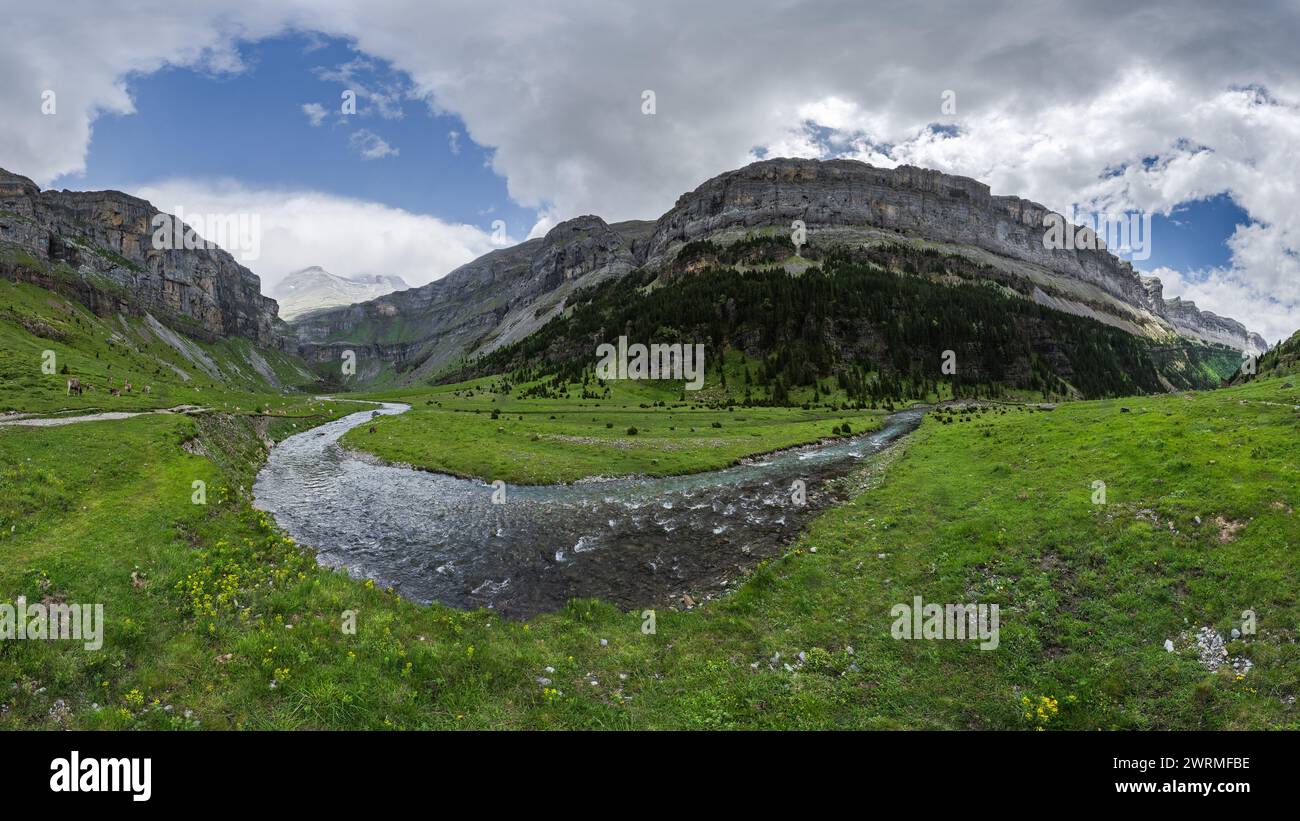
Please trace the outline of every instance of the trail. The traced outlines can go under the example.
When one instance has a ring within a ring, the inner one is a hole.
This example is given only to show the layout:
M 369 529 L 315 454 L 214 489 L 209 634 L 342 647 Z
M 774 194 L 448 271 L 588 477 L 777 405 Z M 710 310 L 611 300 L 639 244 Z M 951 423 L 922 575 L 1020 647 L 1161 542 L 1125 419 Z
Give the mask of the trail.
M 41 417 L 23 414 L 0 418 L 0 426 L 51 427 L 90 422 L 120 420 L 144 415 L 155 414 L 194 413 L 203 412 L 207 409 L 190 405 L 182 405 L 171 408 L 140 411 L 109 411 L 73 416 L 51 417 Z

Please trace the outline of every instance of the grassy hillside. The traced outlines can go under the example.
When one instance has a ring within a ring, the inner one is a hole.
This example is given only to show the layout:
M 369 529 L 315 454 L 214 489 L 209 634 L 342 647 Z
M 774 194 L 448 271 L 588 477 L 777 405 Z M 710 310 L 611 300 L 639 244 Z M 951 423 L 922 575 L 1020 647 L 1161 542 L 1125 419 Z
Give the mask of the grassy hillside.
M 140 317 L 98 317 L 75 301 L 35 286 L 0 279 L 0 411 L 47 412 L 66 409 L 130 410 L 192 404 L 249 408 L 267 401 L 265 397 L 295 386 L 310 386 L 313 378 L 296 358 L 278 351 L 258 348 L 246 339 L 231 338 L 216 344 L 201 343 Z M 67 381 L 71 376 L 96 389 L 79 395 L 67 396 Z M 133 393 L 109 396 L 110 385 L 121 390 L 126 382 L 133 384 Z M 53 364 L 53 373 L 44 372 L 47 360 Z M 142 389 L 146 384 L 151 388 L 147 396 Z
M 756 363 L 746 386 L 755 404 L 798 405 L 790 393 L 828 382 L 862 407 L 887 401 L 918 400 L 945 393 L 968 397 L 999 397 L 1029 390 L 1056 397 L 1093 398 L 1216 386 L 1237 367 L 1241 357 L 1227 348 L 1173 338 L 1157 341 L 1139 337 L 1096 320 L 1054 310 L 994 280 L 995 270 L 965 257 L 893 244 L 832 251 L 794 277 L 783 266 L 793 248 L 785 238 L 757 237 L 724 247 L 696 242 L 683 248 L 673 272 L 639 272 L 578 291 L 568 300 L 566 312 L 529 337 L 469 362 L 449 379 L 504 373 L 517 382 L 551 374 L 570 381 L 587 381 L 594 370 L 597 345 L 626 335 L 631 342 L 704 344 L 711 368 L 722 353 L 735 350 Z
M 1287 340 L 1281 343 L 1261 356 L 1256 364 L 1256 376 L 1261 377 L 1294 375 L 1300 373 L 1300 331 L 1298 331 Z
M 787 556 L 762 565 L 729 597 L 689 611 L 659 611 L 654 634 L 642 633 L 642 615 L 587 601 L 521 624 L 491 614 L 420 606 L 323 568 L 248 506 L 246 492 L 261 455 L 256 420 L 236 415 L 149 416 L 61 428 L 0 430 L 0 597 L 105 603 L 108 624 L 103 651 L 89 652 L 72 643 L 0 642 L 0 679 L 16 685 L 0 695 L 0 727 L 532 727 L 1295 728 L 1300 673 L 1295 596 L 1300 393 L 1274 378 L 1227 390 L 1063 405 L 1050 412 L 1005 408 L 930 416 L 869 492 L 819 518 Z M 1002 606 L 1000 647 L 988 652 L 962 641 L 898 641 L 890 637 L 890 607 L 919 595 L 929 602 L 996 602 Z M 1228 655 L 1254 663 L 1246 674 L 1203 666 L 1193 646 L 1200 627 L 1227 634 L 1247 608 L 1258 614 L 1259 634 L 1228 642 Z M 308 420 L 263 421 L 268 435 L 283 436 Z M 192 480 L 208 481 L 208 505 L 191 504 Z M 320 421 L 344 411 L 341 406 L 305 405 Z M 358 615 L 355 636 L 339 629 L 346 610 Z M 1094 481 L 1107 484 L 1106 504 L 1093 504 Z

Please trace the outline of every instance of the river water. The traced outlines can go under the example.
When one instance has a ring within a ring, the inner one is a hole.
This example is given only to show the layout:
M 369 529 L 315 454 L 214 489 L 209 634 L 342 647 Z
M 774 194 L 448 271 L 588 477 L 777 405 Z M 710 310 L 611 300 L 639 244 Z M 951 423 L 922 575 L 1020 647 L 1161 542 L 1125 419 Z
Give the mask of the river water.
M 337 441 L 349 428 L 368 423 L 374 413 L 392 415 L 410 407 L 387 402 L 375 411 L 359 412 L 283 440 L 272 451 L 254 486 L 255 506 L 266 511 L 298 542 L 317 548 L 320 563 L 393 588 L 405 598 L 423 603 L 436 601 L 459 608 L 489 607 L 513 619 L 559 609 L 571 598 L 601 598 L 626 608 L 663 606 L 688 593 L 697 600 L 720 591 L 744 569 L 782 551 L 816 512 L 837 500 L 829 482 L 861 468 L 892 443 L 918 426 L 925 409 L 910 409 L 890 415 L 880 430 L 858 437 L 775 453 L 727 469 L 679 477 L 594 480 L 565 485 L 505 486 L 503 503 L 493 503 L 494 488 L 487 483 L 391 465 L 342 448 Z M 791 488 L 796 478 L 805 481 L 807 504 L 795 505 Z

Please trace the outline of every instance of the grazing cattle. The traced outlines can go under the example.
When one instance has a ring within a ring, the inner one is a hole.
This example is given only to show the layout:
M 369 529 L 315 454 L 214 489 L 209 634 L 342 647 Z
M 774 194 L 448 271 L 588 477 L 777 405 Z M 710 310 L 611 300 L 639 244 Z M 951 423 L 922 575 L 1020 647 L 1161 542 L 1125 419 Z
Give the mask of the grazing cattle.
M 128 382 L 124 382 L 124 390 L 127 394 L 132 392 L 132 385 Z
M 82 387 L 78 378 L 69 378 L 67 381 L 67 395 L 71 395 L 75 391 L 79 397 L 82 393 Z
M 147 385 L 146 384 L 143 388 L 143 393 L 147 395 L 148 394 L 149 394 L 151 390 L 151 386 Z
M 120 390 L 115 388 L 109 388 L 109 392 L 111 396 L 120 396 Z

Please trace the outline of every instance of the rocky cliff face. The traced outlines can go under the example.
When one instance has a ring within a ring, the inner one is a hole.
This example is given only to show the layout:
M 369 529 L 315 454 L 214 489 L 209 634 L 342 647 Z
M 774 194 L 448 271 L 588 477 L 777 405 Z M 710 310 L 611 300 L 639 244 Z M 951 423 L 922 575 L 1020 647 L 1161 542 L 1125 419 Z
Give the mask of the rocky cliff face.
M 222 249 L 154 249 L 154 216 L 161 213 L 148 202 L 116 191 L 86 192 L 42 191 L 28 179 L 0 169 L 0 275 L 74 295 L 98 313 L 149 313 L 190 335 L 209 341 L 228 336 L 242 336 L 266 347 L 275 344 L 276 301 L 261 295 L 259 278 Z
M 310 314 L 293 323 L 303 357 L 320 364 L 338 360 L 345 349 L 357 353 L 359 379 L 373 378 L 384 363 L 391 363 L 399 371 L 417 377 L 435 372 L 471 351 L 488 351 L 529 334 L 562 310 L 564 298 L 578 287 L 628 273 L 637 265 L 633 245 L 648 233 L 651 223 L 632 222 L 609 225 L 597 216 L 583 216 L 559 224 L 543 237 L 489 253 L 426 286 L 390 294 L 365 303 Z
M 1176 299 L 1164 301 L 1159 278 L 1139 276 L 1130 263 L 1102 249 L 1055 250 L 1044 247 L 1044 217 L 1051 212 L 1043 206 L 1014 196 L 993 196 L 988 186 L 975 180 L 911 166 L 886 169 L 851 160 L 776 159 L 755 163 L 714 178 L 684 196 L 659 220 L 644 250 L 644 264 L 657 268 L 672 260 L 682 245 L 693 240 L 742 235 L 746 231 L 772 226 L 787 230 L 796 218 L 807 224 L 810 245 L 880 240 L 882 231 L 899 235 L 899 240 L 944 244 L 1025 278 L 1040 288 L 1035 298 L 1056 308 L 1100 319 L 1142 335 L 1171 332 L 1252 352 L 1264 351 L 1268 344 L 1236 321 L 1197 310 L 1195 304 Z
M 940 249 L 992 266 L 1019 284 L 1017 291 L 1050 308 L 1096 319 L 1139 336 L 1158 340 L 1183 336 L 1255 353 L 1267 349 L 1264 340 L 1235 321 L 1198 310 L 1192 303 L 1164 298 L 1159 279 L 1140 276 L 1131 265 L 1102 249 L 1052 250 L 1044 246 L 1046 207 L 1014 196 L 993 196 L 988 186 L 975 180 L 909 166 L 886 170 L 853 160 L 776 159 L 758 162 L 713 178 L 680 198 L 656 223 L 632 222 L 610 226 L 592 215 L 559 224 L 546 237 L 486 255 L 433 284 L 347 308 L 317 313 L 292 325 L 307 356 L 323 361 L 356 347 L 417 376 L 435 373 L 465 354 L 487 352 L 527 335 L 561 311 L 571 289 L 638 268 L 667 270 L 685 243 L 707 239 L 726 243 L 753 233 L 789 234 L 794 219 L 805 221 L 810 248 L 896 243 Z

